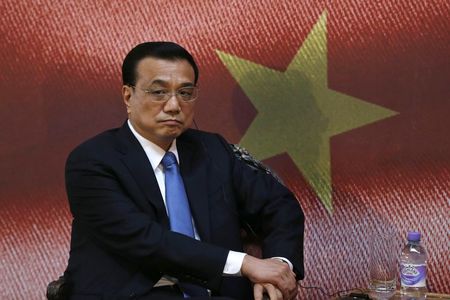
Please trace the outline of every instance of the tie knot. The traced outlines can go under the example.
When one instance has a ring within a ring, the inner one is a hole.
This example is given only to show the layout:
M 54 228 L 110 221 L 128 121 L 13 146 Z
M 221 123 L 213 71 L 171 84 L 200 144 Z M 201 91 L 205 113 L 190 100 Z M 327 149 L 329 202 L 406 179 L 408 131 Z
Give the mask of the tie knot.
M 162 159 L 162 163 L 165 169 L 166 168 L 167 168 L 173 165 L 173 164 L 177 164 L 177 161 L 175 156 L 174 153 L 170 152 L 166 152 L 166 153 Z

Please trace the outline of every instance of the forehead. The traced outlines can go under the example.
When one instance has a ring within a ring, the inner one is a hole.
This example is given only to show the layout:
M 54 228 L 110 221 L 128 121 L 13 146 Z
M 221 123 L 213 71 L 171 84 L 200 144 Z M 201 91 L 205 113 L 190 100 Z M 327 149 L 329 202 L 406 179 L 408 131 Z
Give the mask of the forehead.
M 137 77 L 137 81 L 142 81 L 145 83 L 151 83 L 155 81 L 161 82 L 174 83 L 190 83 L 194 84 L 195 79 L 195 75 L 194 71 L 192 67 L 187 60 L 180 59 L 170 60 L 148 57 L 141 60 L 138 64 L 136 69 Z

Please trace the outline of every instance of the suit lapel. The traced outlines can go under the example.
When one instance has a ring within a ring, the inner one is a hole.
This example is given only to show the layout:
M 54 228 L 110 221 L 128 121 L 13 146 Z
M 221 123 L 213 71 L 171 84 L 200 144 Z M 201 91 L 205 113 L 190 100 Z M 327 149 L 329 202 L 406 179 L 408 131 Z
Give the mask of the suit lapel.
M 121 152 L 124 154 L 122 158 L 123 163 L 126 165 L 134 179 L 144 194 L 148 201 L 140 201 L 141 197 L 132 198 L 136 203 L 145 210 L 150 210 L 149 204 L 154 206 L 160 223 L 167 228 L 169 228 L 169 222 L 159 187 L 153 170 L 144 151 L 139 143 L 132 133 L 127 124 L 125 123 L 119 131 L 119 139 Z
M 184 134 L 177 139 L 177 148 L 180 160 L 180 169 L 188 198 L 195 225 L 202 241 L 210 241 L 210 217 L 207 190 L 207 167 L 205 150 L 201 146 L 201 142 L 195 141 L 189 139 L 189 134 Z

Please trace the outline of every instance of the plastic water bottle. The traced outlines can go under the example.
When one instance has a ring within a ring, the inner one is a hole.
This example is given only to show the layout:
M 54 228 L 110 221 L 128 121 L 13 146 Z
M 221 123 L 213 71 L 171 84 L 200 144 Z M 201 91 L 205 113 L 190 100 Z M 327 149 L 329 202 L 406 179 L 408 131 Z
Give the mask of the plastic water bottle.
M 420 244 L 421 236 L 420 232 L 408 232 L 407 237 L 407 245 L 403 248 L 400 259 L 400 270 L 401 292 L 402 299 L 425 299 L 427 290 L 426 286 L 427 264 L 427 256 L 424 247 Z

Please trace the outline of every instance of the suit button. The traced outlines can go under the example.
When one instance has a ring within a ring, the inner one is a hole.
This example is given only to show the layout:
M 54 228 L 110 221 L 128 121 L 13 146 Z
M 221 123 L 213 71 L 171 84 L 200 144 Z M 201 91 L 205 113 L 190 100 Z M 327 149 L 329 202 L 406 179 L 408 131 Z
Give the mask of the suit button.
M 129 296 L 129 299 L 137 299 L 136 294 L 135 293 L 131 293 Z

